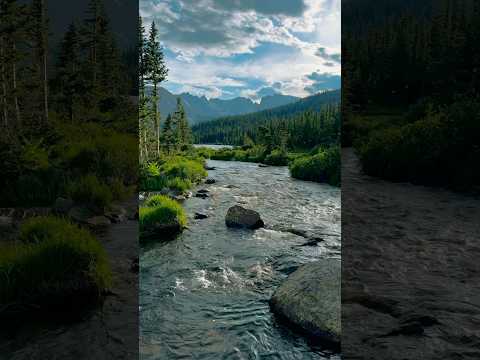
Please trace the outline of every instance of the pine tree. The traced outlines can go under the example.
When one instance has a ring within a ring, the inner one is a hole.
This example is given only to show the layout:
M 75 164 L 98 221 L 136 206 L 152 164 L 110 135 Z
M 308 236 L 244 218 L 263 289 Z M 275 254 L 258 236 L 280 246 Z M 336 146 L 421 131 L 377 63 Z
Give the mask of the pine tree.
M 153 86 L 152 97 L 152 112 L 155 126 L 157 147 L 157 155 L 160 155 L 160 116 L 158 108 L 158 87 L 161 82 L 165 80 L 168 73 L 165 63 L 162 49 L 157 39 L 158 37 L 158 31 L 154 22 L 152 22 L 150 29 L 148 40 L 146 44 L 144 57 L 146 69 L 145 70 L 145 79 L 151 82 Z
M 59 58 L 57 66 L 57 75 L 55 81 L 56 88 L 58 95 L 58 101 L 61 106 L 64 107 L 68 115 L 69 119 L 72 123 L 75 119 L 75 112 L 76 104 L 79 100 L 79 94 L 85 90 L 85 86 L 80 72 L 81 64 L 80 59 L 81 51 L 79 35 L 77 27 L 74 23 L 71 23 L 67 31 L 61 44 Z
M 173 120 L 171 114 L 169 114 L 166 119 L 164 125 L 163 124 L 162 140 L 167 151 L 167 153 L 171 153 L 171 152 L 175 146 L 176 141 L 175 140 L 174 127 Z
M 47 61 L 48 49 L 47 41 L 48 37 L 48 28 L 46 16 L 45 0 L 33 0 L 32 7 L 32 36 L 34 40 L 35 63 L 37 64 L 38 72 L 38 79 L 40 86 L 42 96 L 43 110 L 43 115 L 42 115 L 44 122 L 48 122 L 49 115 L 48 96 L 48 65 Z

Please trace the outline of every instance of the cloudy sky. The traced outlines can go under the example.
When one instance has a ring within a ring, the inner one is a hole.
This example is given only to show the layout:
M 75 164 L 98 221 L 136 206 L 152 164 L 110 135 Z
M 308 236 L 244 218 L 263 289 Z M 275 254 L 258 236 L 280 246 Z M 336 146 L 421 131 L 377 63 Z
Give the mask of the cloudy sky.
M 340 88 L 340 0 L 140 0 L 140 11 L 146 27 L 153 21 L 159 26 L 160 41 L 163 46 L 169 71 L 168 81 L 162 85 L 174 93 L 188 92 L 197 95 L 204 95 L 210 98 L 230 98 L 242 96 L 257 100 L 263 96 L 276 92 L 302 97 L 327 89 Z

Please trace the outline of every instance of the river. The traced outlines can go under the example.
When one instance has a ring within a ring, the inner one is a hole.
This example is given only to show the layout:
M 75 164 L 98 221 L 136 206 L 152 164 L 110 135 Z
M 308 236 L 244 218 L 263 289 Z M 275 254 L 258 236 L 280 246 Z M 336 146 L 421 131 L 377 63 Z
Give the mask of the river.
M 286 277 L 300 265 L 324 257 L 340 257 L 341 246 L 340 235 L 340 189 L 327 185 L 296 180 L 291 178 L 286 167 L 261 167 L 253 163 L 216 161 L 210 160 L 207 165 L 216 169 L 209 171 L 209 177 L 216 180 L 216 184 L 199 186 L 210 191 L 210 197 L 203 199 L 194 197 L 183 202 L 189 218 L 189 228 L 175 240 L 165 243 L 155 243 L 141 249 L 140 258 L 140 359 L 209 359 L 339 359 L 340 355 L 333 355 L 312 346 L 302 337 L 290 331 L 285 325 L 278 323 L 270 311 L 268 303 L 272 293 Z M 266 224 L 266 229 L 252 230 L 229 229 L 225 225 L 225 215 L 228 208 L 236 204 L 258 211 Z M 315 246 L 302 246 L 309 240 L 284 230 L 291 227 L 324 240 Z M 195 211 L 209 215 L 205 220 L 194 220 Z

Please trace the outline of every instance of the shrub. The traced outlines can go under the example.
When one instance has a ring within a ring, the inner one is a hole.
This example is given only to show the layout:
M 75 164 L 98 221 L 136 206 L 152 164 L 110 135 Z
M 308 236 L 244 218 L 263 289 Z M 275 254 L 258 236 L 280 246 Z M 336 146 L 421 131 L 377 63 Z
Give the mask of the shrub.
M 207 173 L 205 169 L 202 162 L 187 159 L 178 157 L 175 157 L 170 159 L 161 166 L 161 171 L 169 178 L 179 178 L 184 180 L 188 180 L 193 183 L 197 183 L 207 176 Z
M 78 233 L 85 232 L 83 235 L 87 237 L 87 234 L 84 230 L 73 224 L 63 219 L 52 216 L 47 216 L 45 217 L 36 217 L 26 220 L 22 225 L 20 231 L 19 240 L 24 243 L 40 243 L 56 236 L 59 234 L 66 236 L 74 236 Z
M 39 308 L 63 306 L 71 301 L 91 301 L 98 298 L 103 290 L 109 286 L 111 281 L 111 274 L 105 251 L 97 240 L 87 231 L 74 226 L 65 220 L 50 218 L 41 218 L 28 221 L 21 229 L 21 236 L 25 243 L 15 245 L 3 245 L 0 249 L 0 305 L 32 305 Z
M 175 178 L 168 179 L 166 183 L 166 187 L 170 189 L 176 190 L 181 192 L 185 192 L 186 191 L 192 187 L 192 184 L 190 180 L 186 179 L 182 179 L 178 177 L 173 177 Z
M 305 156 L 295 159 L 290 165 L 290 170 L 292 177 L 303 180 L 319 182 L 325 182 L 335 186 L 339 186 L 341 181 L 341 166 L 340 151 L 338 147 L 332 147 L 326 150 L 320 149 L 318 153 L 312 156 Z
M 140 231 L 143 232 L 147 230 L 151 227 L 157 224 L 165 224 L 165 225 L 178 223 L 181 227 L 185 227 L 187 223 L 187 220 L 185 212 L 181 205 L 177 202 L 164 195 L 155 195 L 146 200 L 143 206 L 140 207 L 139 212 L 139 219 Z
M 74 200 L 78 202 L 97 207 L 102 209 L 110 204 L 113 199 L 113 196 L 108 186 L 100 182 L 95 175 L 90 174 L 83 177 L 78 180 L 67 185 L 67 194 Z
M 284 166 L 288 165 L 288 157 L 286 152 L 278 149 L 274 150 L 273 150 L 270 154 L 265 157 L 264 163 L 269 165 L 276 166 Z

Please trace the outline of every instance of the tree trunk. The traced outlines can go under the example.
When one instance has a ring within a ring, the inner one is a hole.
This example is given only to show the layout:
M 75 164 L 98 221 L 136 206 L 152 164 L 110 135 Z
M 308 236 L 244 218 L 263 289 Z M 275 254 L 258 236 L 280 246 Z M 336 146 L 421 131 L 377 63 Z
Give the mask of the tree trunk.
M 157 151 L 157 155 L 160 156 L 160 123 L 158 115 L 158 98 L 157 100 L 158 94 L 157 82 L 154 78 L 153 83 L 154 83 L 153 98 L 153 108 L 154 112 L 155 130 L 156 139 Z
M 5 53 L 4 46 L 4 39 L 2 36 L 0 39 L 0 57 L 2 60 L 1 67 L 0 71 L 1 71 L 2 93 L 2 109 L 3 119 L 5 127 L 8 127 L 8 118 L 7 97 L 7 89 L 6 85 L 7 85 L 5 66 L 5 62 L 4 53 Z
M 12 64 L 12 79 L 13 95 L 15 111 L 17 126 L 21 126 L 21 120 L 19 104 L 17 90 L 18 92 L 17 85 L 17 71 L 15 55 L 16 55 L 16 45 L 14 40 L 12 40 L 13 59 Z

